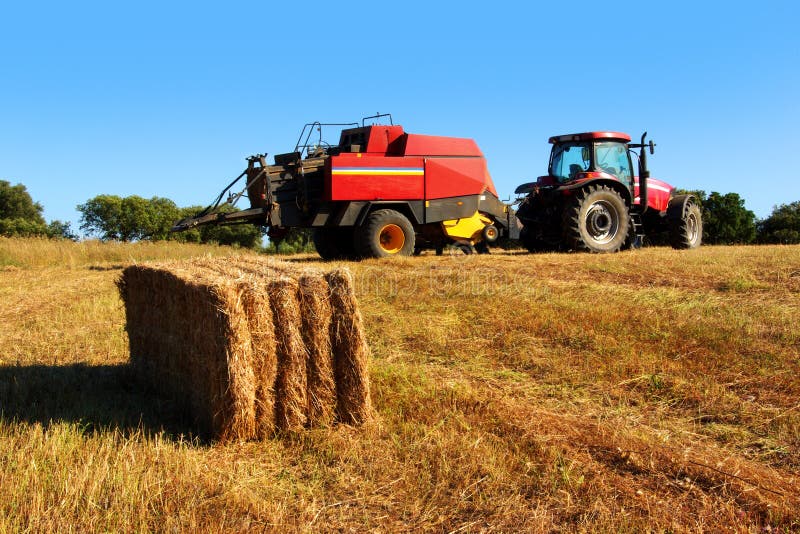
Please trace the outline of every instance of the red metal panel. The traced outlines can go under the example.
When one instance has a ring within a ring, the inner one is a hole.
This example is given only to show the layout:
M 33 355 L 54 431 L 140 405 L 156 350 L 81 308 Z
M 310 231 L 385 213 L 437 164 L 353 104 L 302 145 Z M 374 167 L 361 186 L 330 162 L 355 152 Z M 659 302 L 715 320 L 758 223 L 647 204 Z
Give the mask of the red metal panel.
M 398 126 L 375 125 L 370 127 L 366 149 L 368 153 L 387 154 L 390 145 L 403 135 L 403 126 Z
M 616 132 L 586 132 L 584 133 L 570 134 L 551 137 L 549 140 L 550 144 L 573 141 L 587 141 L 600 139 L 603 140 L 617 140 L 625 142 L 630 142 L 631 140 L 630 136 L 624 133 Z
M 667 183 L 657 179 L 652 178 L 648 178 L 647 185 L 647 201 L 648 207 L 659 211 L 663 211 L 667 209 L 671 195 L 674 189 L 674 187 Z M 639 191 L 639 177 L 636 175 L 634 190 L 634 204 L 640 204 Z
M 488 190 L 495 196 L 497 195 L 484 158 L 425 158 L 425 196 L 426 200 L 469 195 L 481 194 Z
M 481 157 L 483 155 L 474 140 L 463 138 L 433 136 L 416 134 L 407 134 L 404 154 L 407 156 L 474 156 Z
M 326 190 L 328 199 L 333 201 L 366 200 L 422 200 L 424 193 L 424 166 L 422 158 L 407 158 L 376 156 L 368 154 L 347 154 L 330 157 L 330 168 L 326 172 Z

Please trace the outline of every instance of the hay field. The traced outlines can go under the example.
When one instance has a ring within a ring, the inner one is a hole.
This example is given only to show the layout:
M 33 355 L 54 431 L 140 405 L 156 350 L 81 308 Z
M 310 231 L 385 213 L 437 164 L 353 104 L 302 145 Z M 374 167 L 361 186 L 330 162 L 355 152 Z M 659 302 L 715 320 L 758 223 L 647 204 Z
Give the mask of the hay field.
M 30 252 L 24 261 L 13 258 L 24 242 L 0 243 L 0 383 L 0 531 L 407 531 L 692 531 L 797 531 L 800 521 L 800 247 L 708 247 L 686 252 L 655 248 L 606 256 L 569 254 L 418 257 L 389 263 L 375 260 L 350 264 L 373 356 L 369 369 L 376 420 L 362 429 L 346 426 L 312 429 L 284 439 L 222 446 L 193 439 L 183 417 L 165 400 L 141 394 L 131 383 L 123 309 L 114 284 L 122 266 L 137 259 L 134 247 L 103 262 L 101 245 L 89 260 L 67 250 L 75 260 L 61 267 Z M 177 245 L 163 256 L 185 257 L 190 252 Z M 315 265 L 314 257 L 292 258 L 302 265 Z

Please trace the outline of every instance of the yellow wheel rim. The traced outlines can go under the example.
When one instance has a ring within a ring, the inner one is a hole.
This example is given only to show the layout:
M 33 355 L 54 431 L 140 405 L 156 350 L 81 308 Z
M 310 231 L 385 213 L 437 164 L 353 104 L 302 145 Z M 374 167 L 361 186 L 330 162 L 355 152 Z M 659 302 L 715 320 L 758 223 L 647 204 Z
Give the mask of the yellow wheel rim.
M 380 230 L 379 237 L 379 242 L 382 249 L 389 254 L 395 254 L 401 251 L 405 242 L 405 236 L 401 227 L 395 224 L 387 224 Z

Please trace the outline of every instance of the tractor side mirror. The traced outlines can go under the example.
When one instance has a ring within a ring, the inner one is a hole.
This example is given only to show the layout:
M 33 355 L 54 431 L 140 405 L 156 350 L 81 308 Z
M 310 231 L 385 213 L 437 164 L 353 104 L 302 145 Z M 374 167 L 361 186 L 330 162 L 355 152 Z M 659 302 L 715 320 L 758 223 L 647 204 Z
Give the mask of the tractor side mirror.
M 654 154 L 654 147 L 656 146 L 654 142 L 651 139 L 649 142 L 649 150 L 651 155 Z

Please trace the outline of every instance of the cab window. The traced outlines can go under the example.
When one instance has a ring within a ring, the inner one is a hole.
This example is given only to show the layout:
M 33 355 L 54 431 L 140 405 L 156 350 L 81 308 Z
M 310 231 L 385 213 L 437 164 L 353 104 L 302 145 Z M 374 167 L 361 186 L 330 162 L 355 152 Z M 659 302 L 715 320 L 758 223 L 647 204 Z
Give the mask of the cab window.
M 554 146 L 551 158 L 550 175 L 556 177 L 560 183 L 567 182 L 575 179 L 577 174 L 589 170 L 590 165 L 591 149 L 590 143 L 584 142 L 572 142 Z
M 596 170 L 606 172 L 615 176 L 621 181 L 625 183 L 630 183 L 632 175 L 630 161 L 627 149 L 624 143 L 614 142 L 600 142 L 596 144 L 595 152 Z

